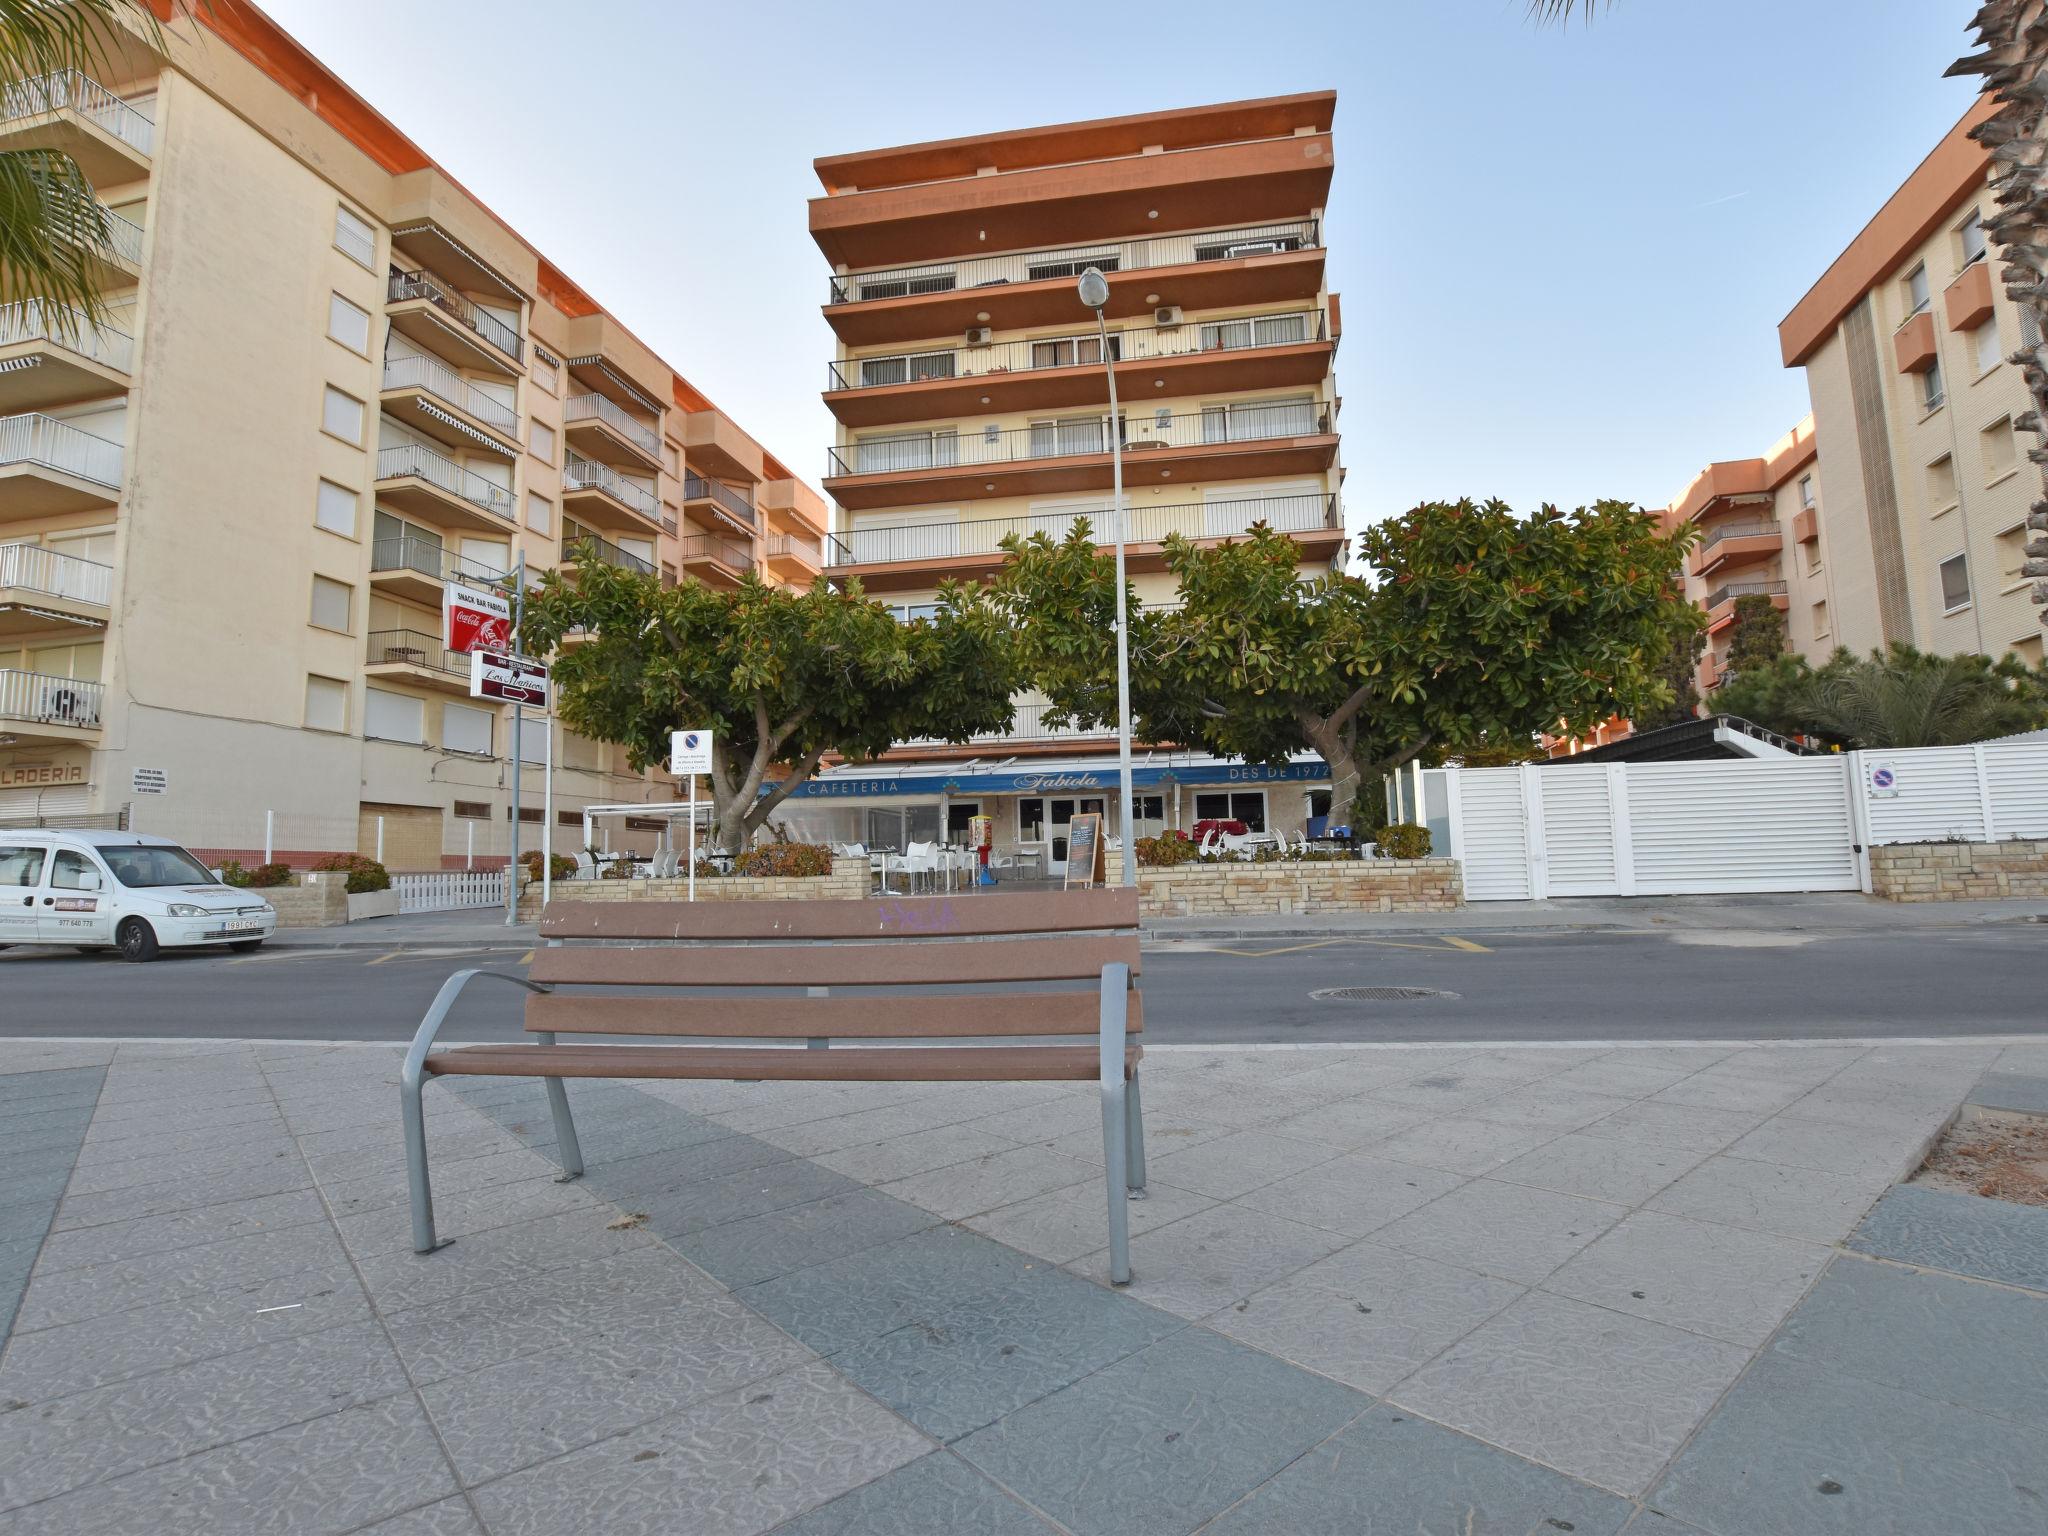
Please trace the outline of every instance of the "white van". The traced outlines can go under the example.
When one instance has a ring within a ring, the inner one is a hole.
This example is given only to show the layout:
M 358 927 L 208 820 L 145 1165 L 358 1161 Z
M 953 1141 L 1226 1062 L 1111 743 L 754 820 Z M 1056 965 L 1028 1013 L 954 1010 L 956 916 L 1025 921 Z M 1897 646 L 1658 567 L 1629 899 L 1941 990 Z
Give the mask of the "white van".
M 167 839 L 134 833 L 103 831 L 0 830 L 0 948 L 18 944 L 55 944 L 87 949 L 114 946 L 131 963 L 154 959 L 160 947 L 227 947 L 238 950 L 254 949 L 276 930 L 277 911 L 255 892 L 226 885 L 189 852 Z

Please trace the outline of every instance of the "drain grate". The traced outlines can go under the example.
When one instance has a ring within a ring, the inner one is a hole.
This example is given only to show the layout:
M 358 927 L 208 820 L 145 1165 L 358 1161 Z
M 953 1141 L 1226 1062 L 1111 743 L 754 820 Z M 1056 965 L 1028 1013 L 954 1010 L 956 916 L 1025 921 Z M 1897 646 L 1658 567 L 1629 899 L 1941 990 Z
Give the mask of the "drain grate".
M 1394 986 L 1350 986 L 1314 990 L 1310 995 L 1313 999 L 1323 1001 L 1404 1001 L 1434 998 L 1456 1000 L 1460 994 L 1445 990 L 1422 987 Z

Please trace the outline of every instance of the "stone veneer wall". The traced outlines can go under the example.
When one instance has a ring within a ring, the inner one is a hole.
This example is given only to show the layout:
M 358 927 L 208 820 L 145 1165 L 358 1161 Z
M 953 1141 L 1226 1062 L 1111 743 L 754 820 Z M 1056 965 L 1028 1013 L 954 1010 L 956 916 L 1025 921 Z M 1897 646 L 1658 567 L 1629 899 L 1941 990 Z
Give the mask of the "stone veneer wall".
M 1902 902 L 1952 901 L 2017 897 L 2048 898 L 2048 840 L 2015 840 L 1991 843 L 1933 843 L 1882 845 L 1870 848 L 1873 893 L 1882 898 Z
M 297 883 L 291 886 L 259 889 L 251 893 L 268 901 L 277 910 L 279 929 L 300 929 L 342 925 L 348 921 L 345 873 L 299 871 L 295 876 Z
M 863 899 L 872 893 L 867 859 L 839 857 L 835 858 L 831 875 L 819 877 L 728 877 L 700 878 L 695 886 L 697 901 L 772 900 L 824 900 Z M 555 882 L 552 890 L 557 899 L 582 901 L 685 900 L 688 895 L 688 880 L 607 880 Z M 535 881 L 522 888 L 518 912 L 522 920 L 534 920 L 541 910 L 541 885 Z
M 1431 858 L 1419 860 L 1278 861 L 1269 863 L 1199 862 L 1168 868 L 1141 868 L 1139 875 L 1141 917 L 1333 912 L 1449 911 L 1463 905 L 1461 868 L 1455 859 Z

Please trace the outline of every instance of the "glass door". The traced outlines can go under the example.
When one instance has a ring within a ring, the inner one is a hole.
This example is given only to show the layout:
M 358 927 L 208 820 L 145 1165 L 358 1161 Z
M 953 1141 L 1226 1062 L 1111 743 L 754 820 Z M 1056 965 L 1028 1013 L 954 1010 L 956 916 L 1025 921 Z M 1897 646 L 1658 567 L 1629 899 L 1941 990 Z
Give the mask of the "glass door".
M 1049 802 L 1050 857 L 1047 870 L 1052 876 L 1063 877 L 1066 870 L 1069 829 L 1075 814 L 1103 815 L 1106 801 L 1100 797 L 1084 798 L 1056 798 Z M 1110 836 L 1108 827 L 1101 830 L 1101 836 Z

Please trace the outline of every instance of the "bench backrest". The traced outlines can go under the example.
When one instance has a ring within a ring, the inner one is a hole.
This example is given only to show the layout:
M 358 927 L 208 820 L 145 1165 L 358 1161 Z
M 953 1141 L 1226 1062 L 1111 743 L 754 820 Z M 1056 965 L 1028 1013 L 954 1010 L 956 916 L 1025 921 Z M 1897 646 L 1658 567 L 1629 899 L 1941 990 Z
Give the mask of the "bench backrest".
M 1100 1026 L 1099 982 L 1107 965 L 1124 964 L 1135 982 L 1140 966 L 1136 891 L 1115 887 L 1082 891 L 838 901 L 555 901 L 544 914 L 529 979 L 556 986 L 699 988 L 893 988 L 893 993 L 759 997 L 685 995 L 631 996 L 550 993 L 528 1000 L 526 1027 L 533 1031 L 712 1038 L 944 1038 L 1094 1035 Z M 1086 990 L 937 993 L 932 987 L 1089 982 Z M 1127 1030 L 1142 1030 L 1142 1001 L 1129 998 Z

